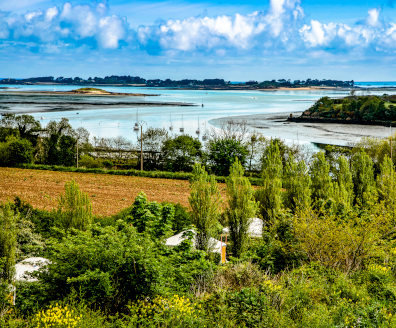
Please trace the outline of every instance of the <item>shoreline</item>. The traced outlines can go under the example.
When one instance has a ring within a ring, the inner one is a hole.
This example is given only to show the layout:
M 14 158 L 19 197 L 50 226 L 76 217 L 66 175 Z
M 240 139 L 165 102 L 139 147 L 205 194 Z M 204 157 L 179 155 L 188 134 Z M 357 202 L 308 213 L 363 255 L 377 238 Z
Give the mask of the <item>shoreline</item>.
M 368 137 L 384 139 L 389 137 L 389 131 L 382 126 L 374 125 L 345 124 L 335 123 L 290 122 L 287 119 L 291 113 L 280 112 L 278 113 L 273 113 L 224 117 L 210 120 L 209 123 L 214 125 L 215 127 L 220 128 L 231 121 L 235 124 L 244 124 L 254 131 L 262 134 L 263 136 L 271 138 L 279 138 L 293 143 L 302 144 L 306 143 L 317 144 L 326 144 L 340 146 L 349 146 L 360 141 L 363 137 Z M 300 111 L 298 112 L 292 112 L 293 116 L 303 113 Z

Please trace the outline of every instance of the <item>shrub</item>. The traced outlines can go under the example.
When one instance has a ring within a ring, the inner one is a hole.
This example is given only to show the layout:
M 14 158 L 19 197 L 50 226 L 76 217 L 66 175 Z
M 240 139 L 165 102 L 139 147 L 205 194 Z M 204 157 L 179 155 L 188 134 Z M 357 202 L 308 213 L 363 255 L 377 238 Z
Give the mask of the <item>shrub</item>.
M 80 190 L 76 182 L 73 180 L 65 184 L 65 194 L 60 197 L 58 209 L 58 217 L 60 221 L 61 226 L 66 229 L 73 228 L 81 229 L 83 230 L 87 228 L 92 221 L 92 207 L 88 195 Z
M 6 143 L 0 144 L 0 165 L 15 166 L 19 164 L 30 163 L 33 161 L 33 152 L 34 150 L 32 145 L 29 140 L 12 137 L 7 139 Z

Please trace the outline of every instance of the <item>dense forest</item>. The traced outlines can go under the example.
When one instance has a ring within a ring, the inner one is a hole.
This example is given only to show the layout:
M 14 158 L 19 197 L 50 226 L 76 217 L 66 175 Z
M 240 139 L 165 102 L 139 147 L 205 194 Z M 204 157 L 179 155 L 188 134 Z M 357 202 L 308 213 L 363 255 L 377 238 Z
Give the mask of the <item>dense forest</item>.
M 256 81 L 240 82 L 228 82 L 223 79 L 207 79 L 201 80 L 191 79 L 175 80 L 167 79 L 163 80 L 159 79 L 146 79 L 136 76 L 107 76 L 103 78 L 97 77 L 85 79 L 78 77 L 71 78 L 59 77 L 55 78 L 51 76 L 49 77 L 40 77 L 21 79 L 0 79 L 0 84 L 31 84 L 48 83 L 72 85 L 137 85 L 149 87 L 185 88 L 235 88 L 264 89 L 269 89 L 283 87 L 293 88 L 304 87 L 318 87 L 322 86 L 327 87 L 334 87 L 349 88 L 354 87 L 354 81 L 342 81 L 325 79 L 321 80 L 316 79 L 298 80 L 293 81 L 284 79 L 272 80 L 268 80 L 260 82 Z
M 254 152 L 258 159 L 258 186 L 253 187 L 247 179 L 245 169 L 249 169 L 249 156 L 236 154 L 229 164 L 228 158 L 217 158 L 220 172 L 225 175 L 225 198 L 221 198 L 220 187 L 208 170 L 217 174 L 205 156 L 191 156 L 189 208 L 177 204 L 152 202 L 143 193 L 130 200 L 131 205 L 112 217 L 93 216 L 90 198 L 74 181 L 67 182 L 55 210 L 38 210 L 19 198 L 0 205 L 0 327 L 323 327 L 394 327 L 396 322 L 396 241 L 395 144 L 390 140 L 364 139 L 352 148 L 329 147 L 309 158 L 298 150 L 287 147 L 278 140 L 267 140 Z M 8 117 L 8 135 L 3 144 L 9 154 L 24 154 L 24 148 L 9 145 L 16 140 L 29 142 L 28 126 L 18 123 L 18 117 Z M 31 256 L 47 259 L 42 269 L 33 274 L 34 280 L 15 280 L 15 264 Z M 228 234 L 227 263 L 220 263 L 220 255 L 213 247 L 213 241 L 221 239 L 224 234 Z M 52 124 L 36 142 L 60 142 L 62 135 Z M 232 140 L 247 148 L 257 136 L 240 139 L 240 135 L 226 131 L 219 141 Z M 254 217 L 260 218 L 262 223 L 259 233 L 252 234 L 250 228 Z M 169 247 L 168 238 L 182 232 L 185 240 Z M 220 143 L 212 154 L 219 154 Z M 44 155 L 49 153 L 43 145 Z
M 362 122 L 362 123 L 367 122 L 377 123 L 386 122 L 396 122 L 396 95 L 387 95 L 385 94 L 381 96 L 350 96 L 342 98 L 337 98 L 333 99 L 328 97 L 323 97 L 317 101 L 314 105 L 304 112 L 300 117 L 294 120 L 318 120 L 341 121 L 346 121 L 351 123 Z

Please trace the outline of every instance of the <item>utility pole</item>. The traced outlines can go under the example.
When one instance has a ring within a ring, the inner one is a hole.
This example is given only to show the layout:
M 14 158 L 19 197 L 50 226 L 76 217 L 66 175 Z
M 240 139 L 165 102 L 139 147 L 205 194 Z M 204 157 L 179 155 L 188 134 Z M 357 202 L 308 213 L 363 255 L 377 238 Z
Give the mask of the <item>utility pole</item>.
M 79 139 L 77 136 L 76 149 L 76 166 L 78 169 L 79 163 Z
M 141 129 L 141 144 L 140 159 L 141 163 L 140 164 L 140 170 L 143 171 L 143 139 L 142 130 L 143 124 L 140 125 Z

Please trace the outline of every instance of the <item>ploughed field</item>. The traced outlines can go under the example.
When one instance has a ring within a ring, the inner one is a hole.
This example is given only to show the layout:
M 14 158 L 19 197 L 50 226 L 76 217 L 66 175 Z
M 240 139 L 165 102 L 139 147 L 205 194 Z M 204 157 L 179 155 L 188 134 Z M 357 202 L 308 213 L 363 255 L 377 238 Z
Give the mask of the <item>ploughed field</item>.
M 0 203 L 11 201 L 17 196 L 37 208 L 48 210 L 57 208 L 59 196 L 64 192 L 64 184 L 73 179 L 77 182 L 82 190 L 88 194 L 91 200 L 94 214 L 99 215 L 109 215 L 114 214 L 131 205 L 140 191 L 145 192 L 149 200 L 158 202 L 167 201 L 181 204 L 188 207 L 188 198 L 190 191 L 189 182 L 185 180 L 177 180 L 113 175 L 84 173 L 62 172 L 9 168 L 0 168 Z M 224 191 L 224 184 L 219 187 Z

